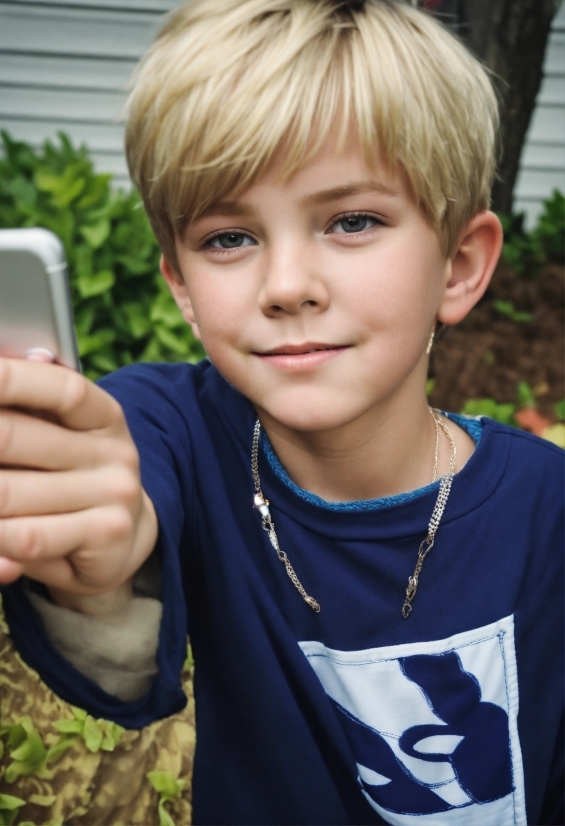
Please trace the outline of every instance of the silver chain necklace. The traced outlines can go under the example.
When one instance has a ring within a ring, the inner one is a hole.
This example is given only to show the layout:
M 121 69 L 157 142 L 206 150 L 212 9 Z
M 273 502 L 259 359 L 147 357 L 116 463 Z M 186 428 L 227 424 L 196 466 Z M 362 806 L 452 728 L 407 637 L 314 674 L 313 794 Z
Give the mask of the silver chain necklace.
M 432 483 L 436 482 L 439 452 L 439 429 L 444 432 L 450 444 L 450 462 L 448 472 L 441 478 L 438 496 L 429 522 L 427 537 L 420 543 L 415 570 L 409 578 L 404 601 L 401 611 L 404 618 L 408 618 L 412 611 L 412 602 L 415 596 L 424 560 L 433 547 L 437 531 L 450 493 L 454 472 L 456 456 L 456 447 L 451 431 L 435 410 L 430 409 L 435 427 L 435 442 L 434 463 Z M 262 493 L 258 465 L 258 455 L 261 426 L 258 418 L 254 427 L 251 457 L 251 469 L 255 490 L 253 502 L 262 519 L 262 527 L 268 534 L 269 539 L 279 559 L 284 565 L 290 579 L 306 603 L 316 612 L 320 612 L 320 606 L 316 599 L 307 594 L 286 554 L 280 547 L 270 512 L 269 502 Z

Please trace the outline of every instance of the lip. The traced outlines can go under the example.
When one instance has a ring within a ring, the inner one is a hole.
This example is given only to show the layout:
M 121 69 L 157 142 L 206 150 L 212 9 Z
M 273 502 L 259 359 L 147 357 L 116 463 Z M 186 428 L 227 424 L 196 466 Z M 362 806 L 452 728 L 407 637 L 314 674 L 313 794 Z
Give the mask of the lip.
M 349 349 L 349 345 L 339 345 L 311 342 L 307 342 L 300 344 L 286 344 L 266 351 L 253 353 L 261 360 L 275 366 L 286 370 L 297 371 L 313 368 L 335 357 Z

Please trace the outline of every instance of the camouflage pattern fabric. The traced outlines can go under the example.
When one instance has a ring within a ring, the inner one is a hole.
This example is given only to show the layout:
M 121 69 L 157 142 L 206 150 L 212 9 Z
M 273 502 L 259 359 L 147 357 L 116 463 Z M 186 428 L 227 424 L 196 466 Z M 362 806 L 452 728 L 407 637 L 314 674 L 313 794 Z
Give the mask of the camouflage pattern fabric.
M 84 712 L 64 702 L 45 685 L 37 673 L 26 665 L 15 650 L 1 608 L 0 601 L 0 825 L 15 824 L 22 826 L 127 826 L 184 826 L 191 823 L 191 779 L 195 741 L 192 661 L 188 657 L 182 677 L 188 704 L 183 711 L 140 730 L 125 730 L 108 721 L 95 720 Z

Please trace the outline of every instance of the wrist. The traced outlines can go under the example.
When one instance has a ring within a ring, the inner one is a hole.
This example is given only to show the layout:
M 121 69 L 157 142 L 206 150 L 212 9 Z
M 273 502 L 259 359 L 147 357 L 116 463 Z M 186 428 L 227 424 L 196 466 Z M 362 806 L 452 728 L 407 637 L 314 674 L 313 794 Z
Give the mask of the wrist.
M 127 607 L 133 597 L 132 580 L 131 578 L 113 590 L 94 595 L 77 594 L 51 587 L 47 588 L 54 603 L 61 607 L 81 613 L 96 616 L 118 613 Z

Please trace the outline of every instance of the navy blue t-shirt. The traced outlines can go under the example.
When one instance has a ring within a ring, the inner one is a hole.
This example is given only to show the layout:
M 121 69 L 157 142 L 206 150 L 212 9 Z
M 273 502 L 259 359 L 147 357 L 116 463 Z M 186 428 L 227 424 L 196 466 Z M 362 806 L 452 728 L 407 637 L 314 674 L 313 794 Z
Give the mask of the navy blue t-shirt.
M 160 673 L 148 694 L 136 702 L 122 703 L 79 673 L 53 648 L 19 583 L 3 588 L 6 613 L 16 645 L 26 660 L 63 699 L 129 727 L 138 727 L 179 710 L 184 702 L 179 679 L 189 630 L 194 654 L 197 739 L 193 781 L 194 824 L 397 824 L 401 826 L 494 826 L 562 823 L 563 657 L 563 452 L 549 443 L 486 419 L 475 453 L 455 479 L 433 550 L 426 560 L 410 619 L 401 618 L 402 599 L 437 497 L 437 484 L 406 498 L 332 507 L 293 488 L 263 442 L 259 457 L 261 479 L 279 539 L 307 592 L 320 601 L 321 613 L 315 614 L 293 587 L 254 510 L 250 455 L 255 413 L 251 404 L 228 384 L 208 362 L 197 365 L 136 365 L 105 378 L 101 384 L 121 402 L 140 453 L 143 483 L 158 512 L 164 607 L 157 659 Z

